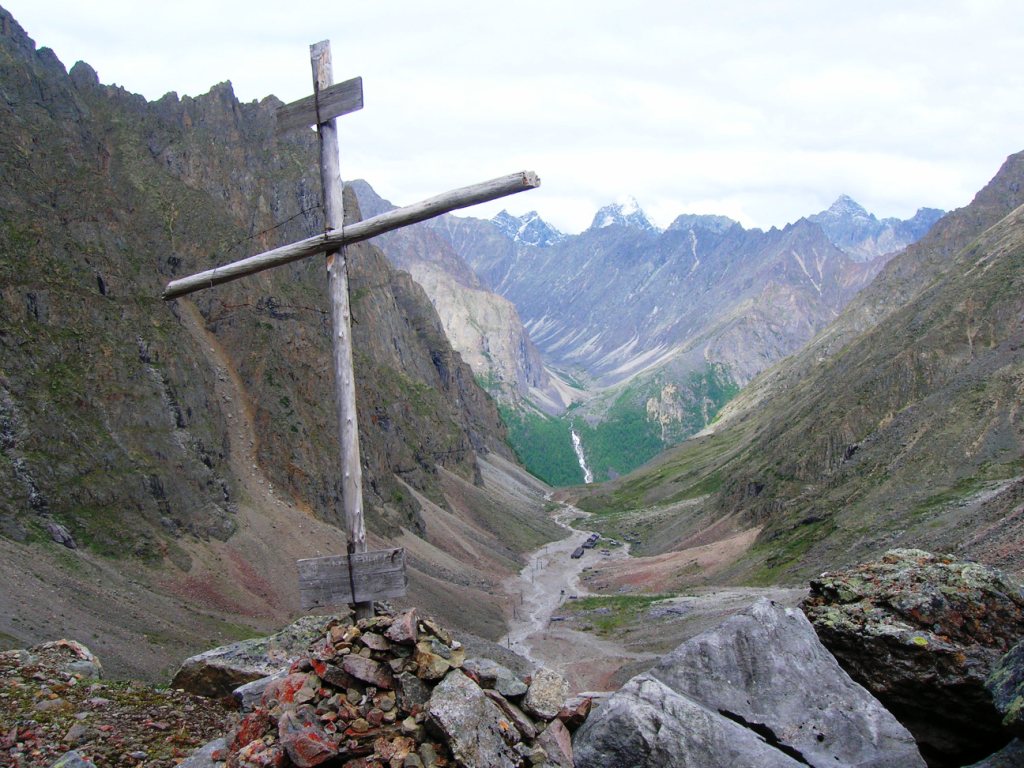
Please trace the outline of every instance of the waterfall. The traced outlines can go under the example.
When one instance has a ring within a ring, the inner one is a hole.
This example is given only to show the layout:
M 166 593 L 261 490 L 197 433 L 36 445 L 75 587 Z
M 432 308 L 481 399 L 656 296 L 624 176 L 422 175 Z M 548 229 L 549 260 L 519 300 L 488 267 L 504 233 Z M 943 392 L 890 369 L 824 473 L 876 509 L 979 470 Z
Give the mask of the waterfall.
M 580 436 L 574 429 L 571 429 L 571 436 L 573 447 L 578 459 L 579 464 L 584 474 L 584 482 L 587 484 L 593 483 L 594 479 L 593 474 L 586 462 L 586 458 L 584 453 Z

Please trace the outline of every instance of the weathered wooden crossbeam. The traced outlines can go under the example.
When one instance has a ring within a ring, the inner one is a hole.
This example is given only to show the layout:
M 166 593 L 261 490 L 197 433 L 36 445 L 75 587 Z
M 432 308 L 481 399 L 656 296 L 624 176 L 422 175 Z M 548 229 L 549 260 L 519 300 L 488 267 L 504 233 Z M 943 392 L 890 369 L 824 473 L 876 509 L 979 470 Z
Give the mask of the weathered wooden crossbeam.
M 347 556 L 331 556 L 298 560 L 300 600 L 303 610 L 330 605 L 361 603 L 406 595 L 408 580 L 405 564 L 405 548 L 396 548 L 371 552 L 357 553 Z
M 199 290 L 230 281 L 322 252 L 338 249 L 408 225 L 426 220 L 451 211 L 496 199 L 540 186 L 540 178 L 533 171 L 524 171 L 481 183 L 450 191 L 412 205 L 390 211 L 369 219 L 318 235 L 219 267 L 170 282 L 162 294 L 164 300 L 170 300 Z
M 363 109 L 363 90 L 361 77 L 357 77 L 321 90 L 317 93 L 306 97 L 279 108 L 276 113 L 276 130 L 279 135 L 301 127 L 308 130 L 310 126 L 324 123 L 331 119 Z

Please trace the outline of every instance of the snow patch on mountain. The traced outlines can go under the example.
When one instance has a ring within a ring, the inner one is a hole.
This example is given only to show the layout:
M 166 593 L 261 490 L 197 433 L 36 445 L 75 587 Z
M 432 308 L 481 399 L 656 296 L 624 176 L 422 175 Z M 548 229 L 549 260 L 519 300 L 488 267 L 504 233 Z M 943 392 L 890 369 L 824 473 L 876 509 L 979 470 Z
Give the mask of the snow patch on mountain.
M 521 216 L 514 216 L 504 209 L 490 220 L 504 235 L 514 242 L 540 247 L 547 247 L 565 239 L 566 235 L 543 220 L 535 210 Z
M 628 196 L 612 204 L 602 207 L 596 214 L 590 229 L 601 229 L 613 226 L 621 226 L 642 231 L 658 232 L 662 231 L 648 217 L 634 197 Z

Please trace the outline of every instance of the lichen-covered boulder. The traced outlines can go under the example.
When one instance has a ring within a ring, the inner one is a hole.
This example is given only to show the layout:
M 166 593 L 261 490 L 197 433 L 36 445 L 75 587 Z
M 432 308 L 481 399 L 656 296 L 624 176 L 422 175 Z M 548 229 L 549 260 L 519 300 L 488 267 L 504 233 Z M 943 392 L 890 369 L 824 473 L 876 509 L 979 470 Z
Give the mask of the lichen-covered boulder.
M 567 681 L 555 671 L 542 667 L 535 672 L 522 703 L 525 710 L 529 713 L 543 720 L 552 720 L 558 715 L 565 703 L 569 690 Z
M 890 550 L 881 559 L 842 572 L 826 573 L 811 581 L 811 593 L 802 606 L 825 646 L 834 654 L 847 672 L 882 701 L 914 735 L 930 764 L 958 766 L 973 762 L 1000 748 L 1007 741 L 999 713 L 985 684 L 997 661 L 1024 635 L 1024 595 L 1018 582 L 996 569 L 918 550 Z

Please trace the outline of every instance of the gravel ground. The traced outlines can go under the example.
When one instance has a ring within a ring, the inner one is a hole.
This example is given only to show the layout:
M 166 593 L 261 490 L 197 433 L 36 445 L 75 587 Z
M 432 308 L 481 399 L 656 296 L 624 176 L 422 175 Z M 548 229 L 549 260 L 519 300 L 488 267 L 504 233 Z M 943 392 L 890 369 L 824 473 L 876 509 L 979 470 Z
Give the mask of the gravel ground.
M 175 766 L 196 749 L 226 732 L 231 713 L 222 703 L 171 689 L 160 689 L 140 682 L 106 682 L 69 669 L 69 663 L 80 659 L 74 648 L 57 642 L 22 651 L 0 652 L 0 766 L 19 768 L 50 766 L 59 756 L 72 749 L 98 766 L 143 766 L 157 768 Z

